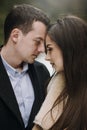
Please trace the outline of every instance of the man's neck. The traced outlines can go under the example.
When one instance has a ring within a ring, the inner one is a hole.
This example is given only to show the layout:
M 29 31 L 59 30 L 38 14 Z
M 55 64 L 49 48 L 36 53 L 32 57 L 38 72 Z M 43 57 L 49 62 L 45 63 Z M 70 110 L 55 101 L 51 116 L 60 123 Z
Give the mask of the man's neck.
M 4 58 L 6 62 L 14 68 L 19 70 L 20 72 L 23 68 L 23 62 L 18 59 L 18 57 L 14 51 L 14 50 L 11 49 L 5 46 L 3 46 L 1 50 L 1 56 Z

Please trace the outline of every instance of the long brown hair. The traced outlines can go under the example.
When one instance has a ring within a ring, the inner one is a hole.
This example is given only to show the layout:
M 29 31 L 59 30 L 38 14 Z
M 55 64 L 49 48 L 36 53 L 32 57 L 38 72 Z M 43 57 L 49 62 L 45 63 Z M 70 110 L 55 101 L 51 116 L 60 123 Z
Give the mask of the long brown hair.
M 60 103 L 61 99 L 63 101 L 67 96 L 67 101 L 65 105 L 64 104 L 64 109 L 60 117 L 51 129 L 52 130 L 87 130 L 87 23 L 83 20 L 82 19 L 75 16 L 67 16 L 62 19 L 58 19 L 56 23 L 51 26 L 48 32 L 48 34 L 53 41 L 59 46 L 63 54 L 64 71 L 66 83 L 64 89 L 60 95 L 57 99 L 56 103 L 53 105 Z

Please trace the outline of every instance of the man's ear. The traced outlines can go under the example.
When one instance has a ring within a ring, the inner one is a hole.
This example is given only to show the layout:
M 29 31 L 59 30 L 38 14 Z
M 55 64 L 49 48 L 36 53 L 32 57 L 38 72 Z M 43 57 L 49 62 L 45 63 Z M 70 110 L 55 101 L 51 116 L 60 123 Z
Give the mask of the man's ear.
M 14 28 L 11 33 L 10 35 L 11 39 L 14 43 L 18 43 L 17 42 L 19 38 L 22 33 L 20 29 L 16 28 Z

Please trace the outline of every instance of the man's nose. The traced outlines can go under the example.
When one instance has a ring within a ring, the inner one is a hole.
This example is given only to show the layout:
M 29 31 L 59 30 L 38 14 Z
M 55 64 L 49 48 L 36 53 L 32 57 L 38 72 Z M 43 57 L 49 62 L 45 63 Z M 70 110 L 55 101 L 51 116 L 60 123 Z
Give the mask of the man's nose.
M 46 52 L 45 51 L 44 43 L 42 42 L 38 47 L 38 51 L 42 53 Z

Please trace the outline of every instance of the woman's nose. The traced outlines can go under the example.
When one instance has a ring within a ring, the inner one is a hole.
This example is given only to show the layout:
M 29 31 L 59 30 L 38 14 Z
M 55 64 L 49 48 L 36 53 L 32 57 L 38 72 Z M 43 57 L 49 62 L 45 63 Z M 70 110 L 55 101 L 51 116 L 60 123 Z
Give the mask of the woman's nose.
M 50 61 L 50 57 L 48 53 L 47 53 L 45 57 L 45 60 Z

